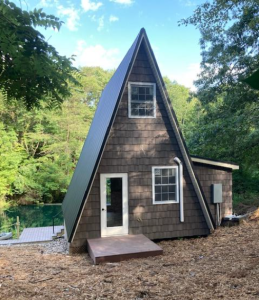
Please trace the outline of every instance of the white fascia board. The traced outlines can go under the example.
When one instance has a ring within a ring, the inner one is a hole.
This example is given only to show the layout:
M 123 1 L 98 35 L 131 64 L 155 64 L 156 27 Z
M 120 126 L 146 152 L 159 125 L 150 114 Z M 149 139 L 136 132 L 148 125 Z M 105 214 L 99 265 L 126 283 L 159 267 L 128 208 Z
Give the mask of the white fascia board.
M 240 166 L 228 163 L 220 162 L 207 159 L 192 157 L 191 155 L 191 158 L 192 162 L 196 162 L 198 163 L 210 165 L 217 166 L 230 169 L 234 170 L 238 170 Z

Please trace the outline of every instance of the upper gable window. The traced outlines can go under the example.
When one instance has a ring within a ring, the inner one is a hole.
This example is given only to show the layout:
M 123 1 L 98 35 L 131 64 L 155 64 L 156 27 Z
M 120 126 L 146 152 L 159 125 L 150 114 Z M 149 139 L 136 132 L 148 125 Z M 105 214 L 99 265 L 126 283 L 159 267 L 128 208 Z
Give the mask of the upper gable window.
M 129 94 L 128 92 L 129 106 L 129 117 L 132 118 L 155 118 L 156 116 L 156 84 L 154 83 L 140 83 L 130 82 L 128 88 Z

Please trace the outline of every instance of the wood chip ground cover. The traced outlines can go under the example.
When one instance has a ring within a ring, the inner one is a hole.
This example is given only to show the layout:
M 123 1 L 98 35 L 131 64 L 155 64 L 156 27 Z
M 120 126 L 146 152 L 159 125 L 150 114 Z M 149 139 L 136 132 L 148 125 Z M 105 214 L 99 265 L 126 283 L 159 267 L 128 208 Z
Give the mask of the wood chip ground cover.
M 231 299 L 259 299 L 259 223 L 255 221 L 249 221 L 237 227 L 221 228 L 208 237 L 203 238 L 163 241 L 158 244 L 164 249 L 164 256 L 126 261 L 119 263 L 104 264 L 97 266 L 93 266 L 87 254 L 75 256 L 69 256 L 65 254 L 50 254 L 44 252 L 44 245 L 35 245 L 0 247 L 0 299 L 56 299 L 169 299 L 178 300 Z

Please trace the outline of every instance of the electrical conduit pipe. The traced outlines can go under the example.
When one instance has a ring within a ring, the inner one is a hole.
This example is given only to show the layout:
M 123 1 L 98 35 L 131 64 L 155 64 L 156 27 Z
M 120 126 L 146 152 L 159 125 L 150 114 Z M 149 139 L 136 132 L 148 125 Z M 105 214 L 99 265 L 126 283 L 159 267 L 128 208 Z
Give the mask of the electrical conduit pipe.
M 179 183 L 179 191 L 178 189 L 179 195 L 180 213 L 180 222 L 184 222 L 184 211 L 183 194 L 183 166 L 181 160 L 177 157 L 175 157 L 174 160 L 178 165 L 179 167 L 178 177 Z

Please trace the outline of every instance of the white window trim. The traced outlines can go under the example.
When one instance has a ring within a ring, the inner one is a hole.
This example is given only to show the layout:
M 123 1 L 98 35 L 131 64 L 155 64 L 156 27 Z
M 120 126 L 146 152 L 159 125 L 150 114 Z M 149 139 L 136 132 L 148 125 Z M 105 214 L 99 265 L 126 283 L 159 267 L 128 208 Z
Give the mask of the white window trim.
M 179 203 L 179 193 L 178 170 L 178 166 L 155 166 L 153 167 L 152 168 L 152 193 L 153 203 L 154 205 L 161 204 L 166 204 Z M 176 171 L 176 200 L 172 201 L 155 201 L 155 169 L 175 169 Z
M 128 117 L 131 118 L 156 118 L 156 83 L 140 82 L 128 82 Z M 135 85 L 144 86 L 142 85 L 149 86 L 153 86 L 153 92 L 154 90 L 153 98 L 154 112 L 154 116 L 132 116 L 131 113 L 131 85 Z

